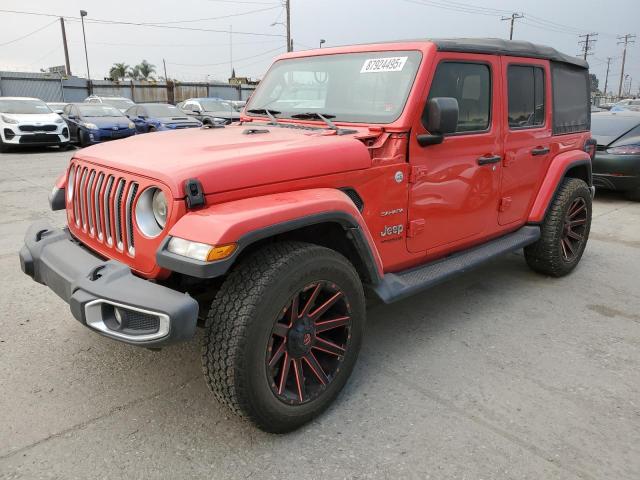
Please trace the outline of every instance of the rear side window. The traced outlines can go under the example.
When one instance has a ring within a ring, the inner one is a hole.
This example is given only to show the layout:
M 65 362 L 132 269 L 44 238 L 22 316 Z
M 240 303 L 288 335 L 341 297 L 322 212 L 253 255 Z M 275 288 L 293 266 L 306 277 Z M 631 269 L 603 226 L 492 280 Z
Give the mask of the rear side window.
M 563 134 L 586 131 L 590 130 L 590 86 L 588 74 L 588 70 L 564 63 L 552 62 L 553 108 L 553 134 Z
M 451 97 L 457 99 L 459 107 L 459 115 L 456 133 L 465 133 L 485 131 L 490 127 L 491 73 L 488 65 L 476 63 L 450 62 L 443 62 L 437 68 L 430 90 L 429 99 L 439 97 Z
M 544 125 L 545 117 L 544 76 L 544 70 L 540 67 L 512 65 L 508 67 L 508 115 L 509 127 L 513 129 L 522 128 L 529 128 Z

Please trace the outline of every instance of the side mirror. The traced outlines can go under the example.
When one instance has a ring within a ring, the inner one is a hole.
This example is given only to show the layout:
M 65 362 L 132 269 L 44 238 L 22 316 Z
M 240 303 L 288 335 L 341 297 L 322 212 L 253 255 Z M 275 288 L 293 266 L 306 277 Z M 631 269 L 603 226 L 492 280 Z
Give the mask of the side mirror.
M 429 131 L 429 134 L 422 134 L 417 136 L 418 143 L 422 146 L 432 145 L 442 143 L 446 134 L 454 133 L 457 129 L 459 110 L 457 99 L 450 97 L 437 97 L 429 100 L 422 119 L 424 127 Z
M 69 114 L 67 118 L 71 120 L 76 120 L 77 118 L 77 116 L 72 114 L 70 116 Z
M 201 110 L 193 108 L 195 109 L 191 110 L 192 113 L 196 114 L 200 114 L 202 113 Z

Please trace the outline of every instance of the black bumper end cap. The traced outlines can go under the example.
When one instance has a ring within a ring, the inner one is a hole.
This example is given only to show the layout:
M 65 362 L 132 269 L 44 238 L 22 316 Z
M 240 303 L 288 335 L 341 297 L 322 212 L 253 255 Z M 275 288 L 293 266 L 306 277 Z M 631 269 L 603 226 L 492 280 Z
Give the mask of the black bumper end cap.
M 35 273 L 34 264 L 34 260 L 27 246 L 23 246 L 20 251 L 19 254 L 21 270 L 26 274 L 32 278 L 34 278 Z

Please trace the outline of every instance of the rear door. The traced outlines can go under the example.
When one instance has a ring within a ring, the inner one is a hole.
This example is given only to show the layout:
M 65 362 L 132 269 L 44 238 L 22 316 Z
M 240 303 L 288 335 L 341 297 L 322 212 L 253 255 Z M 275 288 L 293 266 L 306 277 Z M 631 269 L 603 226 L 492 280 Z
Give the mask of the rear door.
M 513 57 L 502 57 L 504 86 L 503 97 L 507 99 L 504 142 L 505 153 L 502 166 L 501 197 L 499 203 L 498 221 L 500 225 L 524 223 L 551 159 L 551 139 L 552 135 L 551 114 L 551 84 L 548 61 Z
M 496 207 L 498 197 L 502 155 L 501 122 L 501 67 L 499 56 L 442 53 L 437 56 L 437 67 L 432 78 L 427 99 L 438 97 L 452 97 L 458 99 L 459 115 L 457 131 L 446 136 L 441 144 L 422 147 L 416 142 L 416 134 L 427 132 L 420 118 L 416 120 L 410 145 L 411 172 L 409 198 L 409 229 L 407 239 L 407 249 L 413 253 L 433 249 L 454 249 L 462 244 L 469 244 L 481 237 L 490 235 L 497 228 Z

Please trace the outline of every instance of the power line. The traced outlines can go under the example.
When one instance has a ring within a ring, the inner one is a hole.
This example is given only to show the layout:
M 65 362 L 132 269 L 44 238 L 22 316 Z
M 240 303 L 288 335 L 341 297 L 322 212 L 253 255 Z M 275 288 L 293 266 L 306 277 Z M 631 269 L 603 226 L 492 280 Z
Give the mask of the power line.
M 149 24 L 142 22 L 135 22 L 114 20 L 98 19 L 92 18 L 94 19 L 87 19 L 87 23 L 100 24 L 126 25 L 131 26 L 137 26 L 149 28 L 159 28 L 188 31 L 197 31 L 215 33 L 224 33 L 229 34 L 230 30 L 223 30 L 206 28 L 188 27 L 171 25 Z M 0 13 L 9 13 L 40 16 L 60 18 L 60 15 L 51 14 L 36 12 L 31 12 L 1 9 L 0 8 Z M 257 32 L 234 31 L 233 34 L 242 35 L 248 35 L 268 37 L 285 37 L 281 34 L 273 34 Z M 73 22 L 78 22 L 79 20 L 74 17 L 63 16 L 64 19 Z
M 160 22 L 142 22 L 146 25 L 165 25 L 181 23 L 191 23 L 203 21 L 216 20 L 247 15 L 267 11 L 274 10 L 281 7 L 278 5 L 270 7 L 257 9 L 245 12 L 237 13 L 214 17 L 201 18 L 197 19 L 185 20 L 172 21 Z
M 45 25 L 27 34 L 10 41 L 0 44 L 0 46 L 3 46 L 11 44 L 33 35 L 43 30 L 57 22 L 59 21 L 57 19 L 52 22 L 48 23 Z
M 227 61 L 222 62 L 203 64 L 186 64 L 170 62 L 166 62 L 172 65 L 176 66 L 199 67 L 206 67 L 224 65 L 230 62 Z M 262 56 L 274 52 L 283 48 L 279 45 L 278 47 L 250 56 L 237 59 L 234 61 L 241 62 L 244 60 L 250 59 Z

